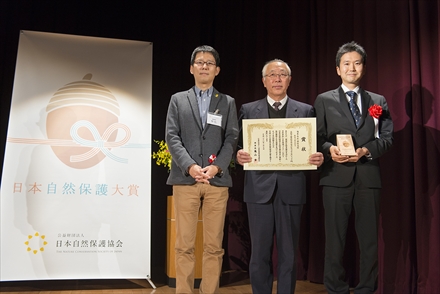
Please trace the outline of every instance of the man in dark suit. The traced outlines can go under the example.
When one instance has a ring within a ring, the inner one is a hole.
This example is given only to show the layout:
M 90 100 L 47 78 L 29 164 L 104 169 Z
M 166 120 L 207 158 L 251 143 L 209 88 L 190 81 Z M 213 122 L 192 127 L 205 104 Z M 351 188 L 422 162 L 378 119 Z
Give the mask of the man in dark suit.
M 305 176 L 302 171 L 274 170 L 272 171 L 245 171 L 244 200 L 247 204 L 251 241 L 251 258 L 249 266 L 251 284 L 253 293 L 272 293 L 273 276 L 271 266 L 271 260 L 274 236 L 276 234 L 276 244 L 278 252 L 278 262 L 277 293 L 293 293 L 296 285 L 296 253 L 298 245 L 300 222 L 302 207 L 306 200 L 306 187 Z M 286 95 L 291 79 L 291 69 L 284 61 L 276 59 L 266 63 L 262 71 L 262 81 L 267 91 L 267 97 L 260 100 L 242 105 L 239 117 L 239 124 L 241 129 L 243 119 L 290 118 L 313 117 L 314 113 L 312 106 L 293 100 Z M 252 161 L 250 154 L 241 149 L 237 151 L 237 162 L 242 165 Z M 314 153 L 309 159 L 310 163 L 319 166 L 323 163 L 323 157 L 322 153 Z
M 391 148 L 393 140 L 393 125 L 386 101 L 383 96 L 363 90 L 359 86 L 366 69 L 366 52 L 361 46 L 354 42 L 349 42 L 340 47 L 336 56 L 336 70 L 342 81 L 342 85 L 337 89 L 318 95 L 314 104 L 317 118 L 318 148 L 325 155 L 325 163 L 321 166 L 320 183 L 323 187 L 323 203 L 325 211 L 325 229 L 326 233 L 324 283 L 329 293 L 349 293 L 349 286 L 345 280 L 345 272 L 342 263 L 348 220 L 353 206 L 355 210 L 355 226 L 360 248 L 360 280 L 353 293 L 374 293 L 377 288 L 378 262 L 377 242 L 379 209 L 381 181 L 378 158 Z M 355 156 L 342 155 L 336 138 L 338 134 L 350 134 L 354 144 Z
M 195 86 L 188 90 L 174 94 L 171 98 L 168 110 L 166 125 L 166 141 L 172 157 L 172 164 L 167 184 L 173 185 L 173 194 L 175 206 L 176 234 L 175 250 L 176 254 L 176 293 L 193 293 L 194 288 L 195 248 L 195 243 L 199 209 L 203 211 L 203 246 L 202 279 L 200 287 L 200 293 L 217 293 L 218 289 L 224 251 L 222 247 L 223 232 L 228 196 L 228 188 L 232 186 L 232 180 L 228 170 L 230 162 L 235 150 L 238 137 L 238 125 L 235 101 L 232 97 L 218 92 L 213 86 L 214 79 L 220 71 L 219 65 L 220 61 L 219 55 L 215 49 L 209 46 L 200 46 L 195 49 L 191 56 L 190 71 L 194 76 Z

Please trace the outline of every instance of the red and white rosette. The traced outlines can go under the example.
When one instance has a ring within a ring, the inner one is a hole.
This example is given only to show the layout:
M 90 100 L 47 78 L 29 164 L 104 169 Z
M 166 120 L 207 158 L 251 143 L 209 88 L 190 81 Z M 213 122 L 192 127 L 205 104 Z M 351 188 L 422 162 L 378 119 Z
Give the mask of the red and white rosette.
M 214 163 L 216 159 L 216 155 L 215 154 L 211 154 L 213 155 L 210 155 L 208 160 L 209 162 L 209 164 L 213 164 Z
M 378 130 L 379 122 L 378 120 L 382 114 L 382 107 L 379 105 L 375 104 L 371 106 L 370 106 L 368 110 L 370 115 L 374 120 L 375 126 L 375 137 L 378 138 L 379 138 L 379 128 Z

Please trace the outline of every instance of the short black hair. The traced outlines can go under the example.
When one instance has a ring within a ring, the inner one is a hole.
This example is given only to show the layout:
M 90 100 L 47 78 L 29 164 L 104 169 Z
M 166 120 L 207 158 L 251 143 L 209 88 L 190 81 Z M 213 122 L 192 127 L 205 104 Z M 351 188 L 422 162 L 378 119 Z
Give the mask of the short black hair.
M 353 41 L 352 42 L 346 43 L 341 46 L 338 50 L 336 56 L 336 67 L 339 67 L 341 58 L 345 53 L 352 52 L 354 51 L 360 54 L 362 58 L 362 64 L 366 65 L 367 56 L 366 52 L 362 46 Z
M 218 52 L 212 47 L 207 45 L 203 45 L 194 49 L 194 50 L 192 53 L 191 58 L 190 65 L 193 65 L 195 60 L 196 55 L 200 52 L 207 52 L 212 54 L 215 60 L 216 66 L 219 66 L 220 62 L 220 58 Z

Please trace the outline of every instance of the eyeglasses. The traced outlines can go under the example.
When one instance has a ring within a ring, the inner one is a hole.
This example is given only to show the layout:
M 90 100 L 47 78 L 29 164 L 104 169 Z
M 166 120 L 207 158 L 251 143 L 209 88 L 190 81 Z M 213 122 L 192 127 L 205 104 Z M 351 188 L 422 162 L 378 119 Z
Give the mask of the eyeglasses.
M 266 75 L 263 77 L 268 77 L 268 78 L 273 80 L 274 79 L 279 78 L 283 80 L 287 78 L 288 76 L 289 78 L 289 75 L 284 73 L 280 74 L 270 73 L 272 74 Z
M 205 61 L 200 60 L 196 61 L 193 63 L 199 67 L 203 67 L 205 64 L 209 67 L 214 66 L 216 66 L 216 63 L 212 61 Z

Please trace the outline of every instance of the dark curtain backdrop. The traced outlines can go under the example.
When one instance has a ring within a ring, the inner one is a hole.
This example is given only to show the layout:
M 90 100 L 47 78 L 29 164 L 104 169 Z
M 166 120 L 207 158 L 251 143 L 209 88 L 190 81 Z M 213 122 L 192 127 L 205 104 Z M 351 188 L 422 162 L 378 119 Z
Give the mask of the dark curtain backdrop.
M 169 98 L 175 92 L 192 87 L 193 79 L 189 72 L 189 57 L 195 47 L 202 44 L 212 45 L 219 51 L 221 58 L 221 72 L 214 83 L 218 89 L 235 97 L 238 109 L 243 103 L 263 98 L 266 92 L 261 82 L 261 70 L 265 61 L 275 58 L 283 59 L 291 65 L 293 78 L 288 93 L 290 97 L 313 105 L 318 93 L 339 87 L 340 80 L 335 71 L 335 53 L 341 44 L 354 40 L 364 46 L 368 54 L 367 73 L 362 82 L 362 88 L 385 95 L 395 124 L 395 147 L 381 159 L 383 182 L 379 246 L 379 293 L 440 293 L 440 71 L 439 62 L 440 2 L 435 0 L 360 0 L 236 1 L 220 0 L 194 1 L 102 1 L 0 0 L 0 83 L 1 105 L 0 131 L 1 147 L 5 144 L 19 34 L 20 30 L 40 31 L 111 38 L 153 41 L 153 139 L 164 139 L 164 124 Z M 298 278 L 320 283 L 323 275 L 324 241 L 323 210 L 317 172 L 311 172 L 308 177 L 309 198 L 303 212 Z M 224 271 L 246 271 L 250 252 L 246 208 L 242 201 L 243 173 L 238 167 L 235 171 L 225 228 L 225 246 Z M 166 169 L 154 165 L 152 172 L 152 280 L 164 280 L 166 229 L 166 196 L 171 194 L 171 188 L 165 185 L 167 174 Z M 344 261 L 348 279 L 353 286 L 357 283 L 359 254 L 354 228 L 350 225 Z

